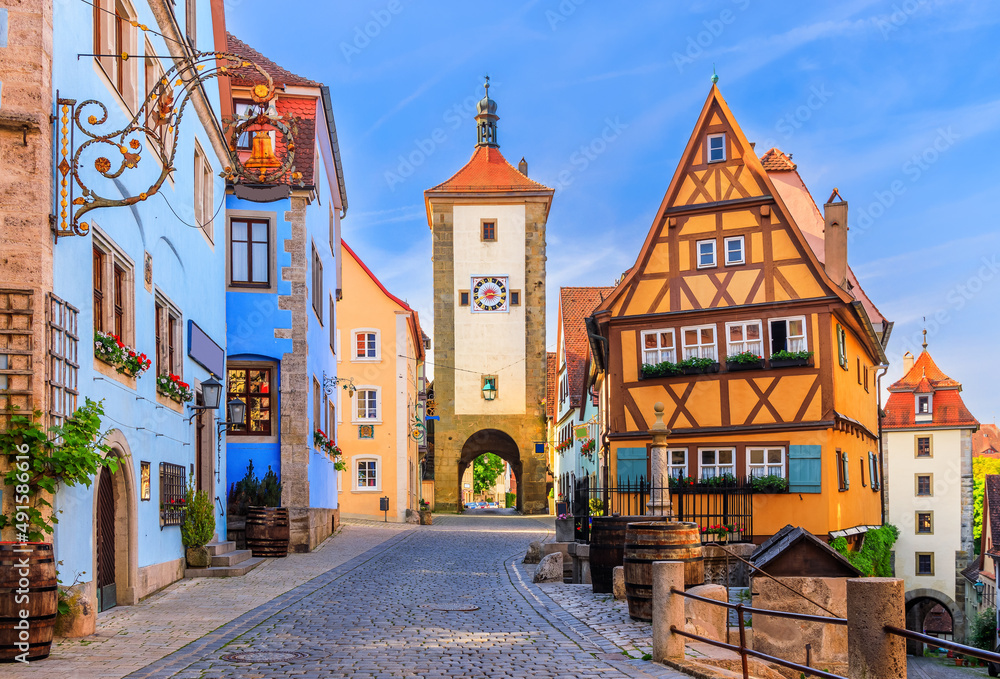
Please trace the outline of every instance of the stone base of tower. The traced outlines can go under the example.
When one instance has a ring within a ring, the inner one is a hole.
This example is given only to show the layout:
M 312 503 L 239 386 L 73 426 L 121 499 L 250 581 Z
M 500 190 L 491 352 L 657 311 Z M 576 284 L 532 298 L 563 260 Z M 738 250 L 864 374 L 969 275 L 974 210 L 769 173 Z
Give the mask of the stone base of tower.
M 545 422 L 539 417 L 519 415 L 502 416 L 486 415 L 442 415 L 436 426 L 435 449 L 435 505 L 437 511 L 458 511 L 461 507 L 461 478 L 465 470 L 479 455 L 492 452 L 511 464 L 517 483 L 517 509 L 526 514 L 543 514 L 548 512 L 546 482 L 546 460 L 544 452 L 535 453 L 536 444 L 545 442 Z

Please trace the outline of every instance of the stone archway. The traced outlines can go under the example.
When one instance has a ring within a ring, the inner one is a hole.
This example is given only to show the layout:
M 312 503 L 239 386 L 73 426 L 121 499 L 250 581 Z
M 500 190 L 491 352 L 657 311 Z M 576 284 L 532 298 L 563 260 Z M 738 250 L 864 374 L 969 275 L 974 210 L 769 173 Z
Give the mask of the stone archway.
M 920 588 L 906 592 L 905 597 L 905 615 L 907 629 L 923 633 L 925 619 L 932 609 L 940 605 L 950 614 L 952 622 L 952 636 L 955 642 L 964 643 L 966 628 L 966 619 L 963 611 L 953 599 L 937 590 L 925 588 Z M 912 655 L 923 655 L 923 643 L 912 640 L 907 640 L 907 654 Z
M 509 464 L 514 475 L 518 491 L 516 497 L 516 507 L 518 511 L 522 511 L 523 495 L 521 491 L 522 465 L 520 451 L 514 439 L 506 433 L 498 429 L 482 429 L 471 435 L 463 445 L 459 459 L 458 472 L 458 498 L 462 497 L 461 481 L 467 468 L 480 456 L 487 453 L 493 453 Z
M 105 437 L 105 443 L 111 447 L 108 456 L 116 456 L 120 465 L 116 473 L 104 477 L 99 473 L 93 487 L 94 497 L 92 534 L 94 538 L 93 562 L 91 571 L 95 576 L 93 582 L 94 591 L 92 600 L 96 602 L 97 566 L 98 505 L 101 492 L 102 478 L 109 479 L 114 500 L 114 533 L 115 555 L 114 561 L 116 605 L 132 605 L 138 602 L 137 584 L 138 580 L 138 544 L 137 498 L 134 467 L 127 439 L 120 430 L 113 430 Z

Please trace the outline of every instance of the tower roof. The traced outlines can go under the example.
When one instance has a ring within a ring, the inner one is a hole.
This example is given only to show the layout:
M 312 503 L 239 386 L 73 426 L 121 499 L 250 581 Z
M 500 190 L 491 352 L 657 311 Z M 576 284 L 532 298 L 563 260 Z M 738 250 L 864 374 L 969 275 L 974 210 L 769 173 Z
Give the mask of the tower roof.
M 475 149 L 470 161 L 447 180 L 425 192 L 430 193 L 462 192 L 489 193 L 519 191 L 553 191 L 550 188 L 525 176 L 508 162 L 496 147 L 480 146 Z
M 890 395 L 886 402 L 883 429 L 904 429 L 924 427 L 934 428 L 949 427 L 978 427 L 978 422 L 968 409 L 960 395 L 961 383 L 944 374 L 933 360 L 928 351 L 924 349 L 907 373 L 889 387 Z M 928 394 L 932 395 L 931 412 L 932 417 L 929 421 L 916 422 L 916 394 Z

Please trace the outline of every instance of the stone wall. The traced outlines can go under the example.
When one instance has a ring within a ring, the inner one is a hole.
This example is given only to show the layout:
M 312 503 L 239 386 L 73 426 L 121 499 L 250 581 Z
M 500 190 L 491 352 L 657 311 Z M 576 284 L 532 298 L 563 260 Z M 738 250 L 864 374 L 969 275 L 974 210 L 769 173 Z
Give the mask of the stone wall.
M 848 627 L 766 616 L 755 615 L 752 622 L 754 650 L 802 664 L 806 663 L 806 644 L 811 644 L 811 662 L 813 667 L 835 666 L 847 662 Z M 847 578 L 781 578 L 780 582 L 790 587 L 792 591 L 767 577 L 754 577 L 751 582 L 754 607 L 805 614 L 843 617 L 847 616 L 846 590 Z M 830 611 L 824 610 L 794 592 L 802 594 Z

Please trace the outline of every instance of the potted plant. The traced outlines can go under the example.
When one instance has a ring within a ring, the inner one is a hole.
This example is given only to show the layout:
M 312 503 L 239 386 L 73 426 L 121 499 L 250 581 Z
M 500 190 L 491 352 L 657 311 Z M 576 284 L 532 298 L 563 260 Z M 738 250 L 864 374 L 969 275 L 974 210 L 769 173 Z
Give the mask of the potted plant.
M 106 457 L 111 448 L 106 445 L 100 429 L 103 404 L 85 398 L 85 404 L 71 415 L 62 425 L 44 429 L 41 423 L 42 413 L 36 410 L 31 416 L 14 414 L 5 430 L 0 431 L 0 454 L 5 457 L 7 472 L 3 474 L 4 497 L 13 500 L 9 503 L 10 513 L 0 514 L 0 536 L 12 541 L 0 543 L 0 562 L 28 564 L 28 587 L 36 593 L 31 600 L 28 636 L 29 648 L 24 651 L 11 644 L 0 647 L 0 661 L 35 660 L 48 657 L 59 604 L 58 582 L 52 542 L 44 541 L 52 535 L 58 519 L 50 503 L 60 486 L 90 486 L 100 469 L 105 466 L 114 474 L 120 467 L 118 457 Z
M 430 503 L 423 499 L 420 499 L 419 504 L 419 521 L 421 525 L 432 525 L 433 522 L 432 517 L 432 513 Z
M 718 524 L 702 529 L 702 542 L 727 542 L 729 538 L 737 532 L 733 524 Z
M 695 478 L 690 476 L 679 476 L 669 475 L 668 480 L 669 486 L 672 488 L 682 488 L 694 486 L 697 482 Z
M 670 377 L 681 374 L 681 369 L 677 364 L 667 361 L 655 364 L 643 364 L 641 367 L 641 378 L 649 378 Z
M 95 358 L 115 368 L 118 373 L 130 377 L 137 377 L 147 370 L 151 365 L 151 360 L 143 353 L 136 352 L 133 348 L 124 344 L 118 336 L 95 330 L 94 341 L 95 347 L 94 352 Z
M 783 350 L 773 353 L 770 357 L 769 362 L 771 368 L 780 368 L 808 366 L 812 353 L 808 351 L 800 351 L 792 352 Z
M 581 448 L 581 453 L 589 457 L 593 457 L 592 456 L 596 449 L 596 440 L 593 438 L 588 438 L 583 441 Z
M 571 448 L 573 444 L 572 439 L 567 439 L 555 445 L 556 452 L 562 453 Z
M 755 492 L 760 493 L 783 493 L 788 491 L 788 481 L 783 476 L 779 475 L 769 474 L 770 475 L 752 476 L 750 480 L 751 489 Z
M 556 533 L 556 542 L 573 542 L 575 539 L 574 518 L 567 514 L 561 514 L 557 516 L 555 523 Z
M 334 464 L 334 469 L 338 471 L 345 471 L 347 467 L 346 463 L 343 459 L 343 454 L 339 446 L 321 430 L 318 429 L 314 431 L 314 445 L 316 449 L 326 454 Z
M 157 376 L 156 381 L 156 387 L 158 393 L 165 396 L 178 403 L 184 403 L 193 399 L 193 393 L 188 383 L 182 381 L 179 376 L 171 373 L 165 373 Z
M 726 362 L 728 371 L 737 371 L 762 369 L 764 365 L 763 358 L 753 352 L 746 351 L 734 355 L 728 356 Z
M 680 361 L 677 365 L 683 374 L 688 375 L 715 373 L 719 371 L 719 363 L 709 358 L 701 358 L 693 357 Z
M 554 489 L 550 488 L 548 494 L 548 499 L 549 513 L 550 515 L 555 514 L 555 502 Z
M 185 555 L 187 563 L 190 568 L 207 568 L 210 564 L 210 555 L 206 546 L 213 538 L 215 531 L 215 525 L 214 504 L 207 492 L 202 490 L 196 491 L 192 483 L 187 490 L 185 498 L 186 507 L 181 525 L 181 539 L 186 551 Z

